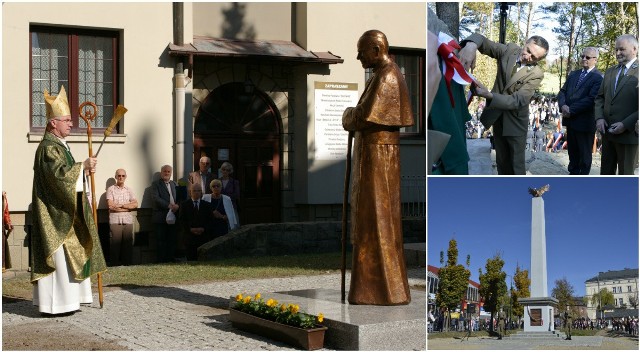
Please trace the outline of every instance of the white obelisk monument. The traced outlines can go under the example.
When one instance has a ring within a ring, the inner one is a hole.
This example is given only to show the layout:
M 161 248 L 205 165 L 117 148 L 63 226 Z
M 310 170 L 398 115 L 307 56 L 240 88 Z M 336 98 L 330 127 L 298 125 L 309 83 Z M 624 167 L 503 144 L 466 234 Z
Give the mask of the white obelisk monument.
M 545 225 L 544 201 L 541 195 L 549 189 L 548 185 L 539 189 L 530 189 L 529 192 L 533 195 L 532 202 L 531 250 L 531 265 L 530 269 L 531 277 L 531 297 L 518 299 L 518 302 L 524 305 L 524 332 L 534 332 L 555 331 L 553 315 L 553 308 L 557 306 L 558 300 L 548 295 L 547 284 L 546 248 Z

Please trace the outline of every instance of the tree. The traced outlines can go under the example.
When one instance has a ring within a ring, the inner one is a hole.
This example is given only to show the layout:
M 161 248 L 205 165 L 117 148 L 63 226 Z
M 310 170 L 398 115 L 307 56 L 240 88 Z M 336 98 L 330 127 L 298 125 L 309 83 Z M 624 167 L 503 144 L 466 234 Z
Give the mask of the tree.
M 597 308 L 596 312 L 604 310 L 604 307 L 608 305 L 615 305 L 615 300 L 613 294 L 605 288 L 601 288 L 599 292 L 592 295 L 591 300 L 591 304 Z
M 440 268 L 439 273 L 439 279 L 440 279 L 436 296 L 436 303 L 438 307 L 446 309 L 445 319 L 445 330 L 448 330 L 450 316 L 450 312 L 456 308 L 465 297 L 468 285 L 470 275 L 470 271 L 462 265 L 457 263 L 458 254 L 457 243 L 455 239 L 449 240 L 449 246 L 447 254 L 447 265 Z M 467 257 L 469 262 L 471 257 Z
M 552 290 L 551 295 L 558 300 L 558 311 L 565 311 L 567 306 L 569 306 L 572 312 L 573 316 L 576 316 L 577 310 L 574 303 L 573 298 L 574 294 L 574 290 L 573 286 L 569 283 L 565 276 L 563 278 L 555 281 L 555 286 Z
M 439 19 L 446 23 L 449 27 L 449 29 L 453 37 L 456 41 L 460 41 L 459 29 L 460 25 L 459 14 L 459 4 L 456 2 L 436 2 L 436 13 Z
M 638 293 L 636 290 L 636 292 L 628 296 L 629 305 L 633 308 L 636 309 L 638 308 L 638 304 L 639 296 L 638 298 Z
M 526 298 L 530 297 L 530 290 L 529 288 L 531 281 L 528 275 L 528 270 L 523 270 L 517 265 L 515 273 L 513 277 L 515 285 L 515 287 L 511 289 L 512 301 L 511 303 L 513 314 L 520 318 L 524 317 L 524 306 L 518 302 L 518 298 Z
M 500 307 L 502 304 L 502 297 L 506 296 L 507 289 L 506 280 L 506 273 L 502 269 L 504 265 L 504 261 L 498 253 L 492 258 L 487 259 L 485 266 L 486 271 L 483 275 L 482 268 L 479 269 L 479 276 L 480 286 L 479 295 L 483 298 L 485 311 L 491 311 L 491 321 L 493 321 L 494 313 L 498 312 Z M 493 333 L 493 324 L 490 324 L 490 328 Z

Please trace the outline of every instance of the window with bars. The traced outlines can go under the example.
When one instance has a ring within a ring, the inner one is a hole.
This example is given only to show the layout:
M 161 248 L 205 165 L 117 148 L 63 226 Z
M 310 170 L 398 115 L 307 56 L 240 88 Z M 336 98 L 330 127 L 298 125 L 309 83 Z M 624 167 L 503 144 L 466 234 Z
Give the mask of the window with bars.
M 58 95 L 61 86 L 64 86 L 67 93 L 73 126 L 72 132 L 81 132 L 87 128 L 85 121 L 79 117 L 79 106 L 86 101 L 96 104 L 98 112 L 90 127 L 98 129 L 106 128 L 109 124 L 118 100 L 117 86 L 118 50 L 119 33 L 115 31 L 90 30 L 34 26 L 30 27 L 31 116 L 31 131 L 43 131 L 46 125 L 46 109 L 43 93 L 45 89 L 52 95 Z
M 414 118 L 414 125 L 409 127 L 404 127 L 400 129 L 401 137 L 424 137 L 424 133 L 425 100 L 424 102 L 425 90 L 425 54 L 424 50 L 389 48 L 389 55 L 399 67 L 405 78 L 409 90 Z M 372 69 L 365 69 L 365 82 L 373 75 Z

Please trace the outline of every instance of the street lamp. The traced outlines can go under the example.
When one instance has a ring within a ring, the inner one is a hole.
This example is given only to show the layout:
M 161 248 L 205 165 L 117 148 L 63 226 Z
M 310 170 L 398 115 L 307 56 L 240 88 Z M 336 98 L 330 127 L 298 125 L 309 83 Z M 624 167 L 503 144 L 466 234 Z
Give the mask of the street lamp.
M 603 272 L 599 272 L 597 281 L 598 283 L 598 298 L 599 304 L 598 306 L 600 310 L 601 314 L 601 321 L 603 318 L 603 310 L 601 298 L 600 285 L 600 276 L 602 273 Z M 596 313 L 597 315 L 597 312 Z

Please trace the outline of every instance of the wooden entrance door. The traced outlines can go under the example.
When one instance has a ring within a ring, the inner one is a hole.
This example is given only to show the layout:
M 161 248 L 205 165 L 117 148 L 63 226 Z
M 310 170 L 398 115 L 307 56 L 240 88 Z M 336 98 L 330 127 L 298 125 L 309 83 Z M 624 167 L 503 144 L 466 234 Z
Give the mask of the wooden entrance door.
M 243 83 L 230 83 L 213 90 L 199 108 L 194 129 L 194 164 L 197 169 L 197 162 L 201 156 L 209 156 L 212 161 L 212 173 L 216 174 L 224 161 L 230 162 L 234 168 L 233 178 L 238 179 L 240 184 L 239 215 L 241 224 L 280 222 L 280 180 L 279 176 L 280 154 L 280 120 L 272 101 L 263 93 L 256 90 L 248 93 Z

